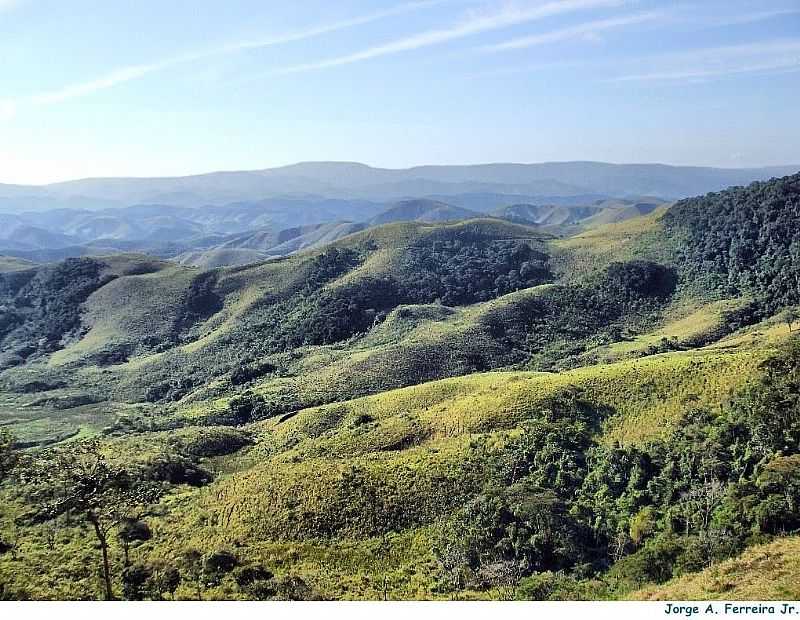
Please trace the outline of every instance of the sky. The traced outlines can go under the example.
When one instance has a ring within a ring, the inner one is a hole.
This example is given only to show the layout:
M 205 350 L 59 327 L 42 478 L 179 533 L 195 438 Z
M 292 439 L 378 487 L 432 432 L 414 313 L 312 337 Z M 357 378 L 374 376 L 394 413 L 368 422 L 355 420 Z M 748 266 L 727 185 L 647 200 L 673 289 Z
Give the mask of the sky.
M 800 0 L 294 0 L 172 0 L 0 0 L 0 183 L 41 183 L 96 176 L 171 176 L 221 170 L 259 169 L 305 161 L 357 161 L 377 166 L 585 160 L 741 167 L 800 163 Z

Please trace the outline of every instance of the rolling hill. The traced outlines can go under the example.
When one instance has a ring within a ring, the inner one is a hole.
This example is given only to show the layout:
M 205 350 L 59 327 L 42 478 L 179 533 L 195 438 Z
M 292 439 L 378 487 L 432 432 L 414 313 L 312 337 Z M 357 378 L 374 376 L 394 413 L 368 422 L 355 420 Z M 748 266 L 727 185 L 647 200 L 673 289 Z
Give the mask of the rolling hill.
M 800 464 L 800 345 L 797 340 L 800 174 L 658 206 L 641 199 L 594 205 L 589 219 L 616 210 L 634 214 L 561 239 L 534 227 L 491 217 L 451 220 L 452 206 L 430 201 L 398 204 L 408 219 L 447 214 L 432 221 L 400 221 L 359 229 L 347 224 L 210 237 L 208 247 L 259 253 L 270 243 L 295 244 L 296 253 L 241 266 L 195 268 L 143 255 L 90 256 L 42 266 L 11 260 L 0 273 L 0 424 L 43 460 L 88 446 L 101 461 L 159 489 L 158 510 L 146 518 L 147 533 L 132 548 L 111 541 L 113 590 L 130 598 L 539 599 L 742 595 L 785 596 L 796 575 Z M 97 595 L 97 551 L 79 521 L 36 517 L 32 498 L 61 492 L 39 480 L 27 494 L 10 482 L 0 489 L 6 512 L 0 519 L 0 541 L 15 553 L 0 552 L 4 591 L 17 598 L 89 598 Z M 517 204 L 508 214 L 538 218 L 561 217 L 543 208 Z M 373 173 L 356 167 L 336 169 L 350 183 L 369 183 Z M 755 564 L 781 571 L 772 588 L 763 584 L 770 576 Z M 171 591 L 158 576 L 178 575 Z
M 417 221 L 422 222 L 443 222 L 470 219 L 480 217 L 478 213 L 441 202 L 425 199 L 404 200 L 369 220 L 368 225 L 373 226 L 397 222 Z

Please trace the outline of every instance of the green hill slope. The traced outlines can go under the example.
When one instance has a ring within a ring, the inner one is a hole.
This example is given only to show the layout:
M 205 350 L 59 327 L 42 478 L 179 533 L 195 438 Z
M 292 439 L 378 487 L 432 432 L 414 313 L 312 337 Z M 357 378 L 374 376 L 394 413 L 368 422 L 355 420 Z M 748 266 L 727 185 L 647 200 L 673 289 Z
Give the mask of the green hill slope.
M 355 232 L 321 248 L 241 267 L 201 270 L 140 256 L 93 257 L 0 272 L 0 360 L 0 424 L 42 460 L 83 448 L 83 438 L 99 437 L 98 460 L 127 470 L 121 480 L 157 485 L 161 497 L 134 549 L 111 540 L 113 590 L 129 598 L 165 596 L 163 576 L 174 569 L 181 578 L 167 596 L 219 598 L 616 598 L 714 590 L 707 576 L 715 570 L 742 570 L 750 547 L 767 543 L 789 550 L 800 527 L 800 347 L 796 338 L 797 177 L 792 177 L 690 200 L 563 239 L 494 218 L 450 223 L 399 222 Z M 62 492 L 37 478 L 21 491 L 16 480 L 0 487 L 0 581 L 11 598 L 90 598 L 97 592 L 93 548 L 80 519 L 36 513 L 36 502 Z M 783 584 L 796 572 L 789 551 L 779 560 Z M 742 586 L 741 596 L 776 592 Z

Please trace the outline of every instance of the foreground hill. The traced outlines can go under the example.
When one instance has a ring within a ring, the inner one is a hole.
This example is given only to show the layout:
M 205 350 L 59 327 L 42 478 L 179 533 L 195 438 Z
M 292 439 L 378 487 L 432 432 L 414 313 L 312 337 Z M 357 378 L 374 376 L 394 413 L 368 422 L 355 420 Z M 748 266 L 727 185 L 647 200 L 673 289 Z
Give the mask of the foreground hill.
M 700 573 L 762 544 L 786 545 L 780 570 L 791 576 L 796 551 L 785 535 L 800 532 L 800 352 L 796 332 L 800 174 L 689 200 L 562 239 L 496 218 L 450 223 L 394 223 L 357 232 L 318 249 L 242 267 L 203 270 L 136 255 L 86 258 L 0 273 L 2 359 L 0 420 L 21 447 L 38 448 L 39 463 L 81 450 L 157 493 L 158 510 L 108 545 L 110 590 L 127 598 L 591 598 L 646 596 L 661 584 L 709 583 Z M 64 486 L 36 477 L 3 485 L 4 514 L 0 519 L 0 575 L 11 598 L 89 598 L 97 594 L 97 553 L 79 520 L 36 511 L 39 498 L 59 497 Z

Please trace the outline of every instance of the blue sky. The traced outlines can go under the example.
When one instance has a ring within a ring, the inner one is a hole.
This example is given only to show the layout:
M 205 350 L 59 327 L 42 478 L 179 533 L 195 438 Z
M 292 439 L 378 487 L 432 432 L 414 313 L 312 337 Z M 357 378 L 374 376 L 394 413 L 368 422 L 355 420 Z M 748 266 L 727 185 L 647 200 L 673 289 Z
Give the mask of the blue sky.
M 800 0 L 372 0 L 244 1 L 164 0 L 0 0 L 0 182 L 36 183 L 90 176 L 177 175 L 224 169 L 254 169 L 310 160 L 347 160 L 394 168 L 419 164 L 587 160 L 737 166 L 800 163 Z

